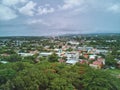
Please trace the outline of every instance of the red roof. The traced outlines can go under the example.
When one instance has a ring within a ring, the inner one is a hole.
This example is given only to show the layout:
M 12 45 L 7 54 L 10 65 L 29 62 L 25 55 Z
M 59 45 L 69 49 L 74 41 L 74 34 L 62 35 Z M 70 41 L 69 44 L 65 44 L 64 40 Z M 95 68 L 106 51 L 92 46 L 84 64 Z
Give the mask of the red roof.
M 66 61 L 62 59 L 58 61 L 61 63 Z
M 102 62 L 100 61 L 94 61 L 93 64 L 96 65 L 102 65 Z
M 80 64 L 85 64 L 89 62 L 85 60 L 81 60 L 83 61 L 80 61 Z
M 97 61 L 99 61 L 103 62 L 105 60 L 102 58 L 98 58 Z

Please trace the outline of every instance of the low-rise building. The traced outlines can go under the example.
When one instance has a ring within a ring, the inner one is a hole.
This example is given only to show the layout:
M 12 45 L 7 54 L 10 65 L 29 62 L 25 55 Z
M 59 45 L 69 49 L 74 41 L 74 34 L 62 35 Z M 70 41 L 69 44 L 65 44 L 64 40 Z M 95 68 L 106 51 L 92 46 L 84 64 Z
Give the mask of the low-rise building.
M 52 52 L 42 52 L 38 55 L 40 56 L 47 57 L 47 56 L 52 55 Z
M 79 58 L 79 52 L 67 52 L 66 54 L 67 60 L 72 59 L 78 60 Z
M 70 59 L 65 62 L 68 64 L 74 65 L 78 62 L 80 62 L 78 60 Z
M 33 56 L 35 54 L 29 53 L 18 53 L 18 55 L 25 57 L 29 56 Z

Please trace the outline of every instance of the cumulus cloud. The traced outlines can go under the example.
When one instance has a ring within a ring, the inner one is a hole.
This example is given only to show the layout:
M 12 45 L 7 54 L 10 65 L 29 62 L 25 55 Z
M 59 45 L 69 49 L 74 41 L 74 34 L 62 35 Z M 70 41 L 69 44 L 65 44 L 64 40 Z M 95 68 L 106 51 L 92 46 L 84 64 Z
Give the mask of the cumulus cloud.
M 38 12 L 37 15 L 41 15 L 45 14 L 52 13 L 56 10 L 55 9 L 50 7 L 48 7 L 50 8 L 46 7 L 41 8 L 43 7 L 39 7 L 37 11 Z
M 29 0 L 2 0 L 2 4 L 5 5 L 10 6 L 15 5 L 21 3 L 25 3 Z
M 39 19 L 31 19 L 27 21 L 26 24 L 30 25 L 37 24 L 41 24 L 47 26 L 51 26 L 49 23 L 44 21 L 45 20 Z
M 101 1 L 97 0 L 63 0 L 63 3 L 65 4 L 61 5 L 58 6 L 60 10 L 70 10 L 71 9 L 76 11 L 74 12 L 80 12 L 78 11 L 83 12 L 85 11 L 83 10 L 89 10 L 89 11 L 94 10 L 101 11 L 99 10 L 105 11 L 107 9 L 109 11 L 118 12 L 116 13 L 120 12 L 120 6 L 119 1 L 117 4 L 113 4 L 116 2 L 113 0 L 108 1 L 110 0 L 99 0 Z
M 10 8 L 6 6 L 2 5 L 0 5 L 0 20 L 10 20 L 16 18 L 17 16 L 15 12 L 16 11 L 14 11 Z
M 64 5 L 63 6 L 59 6 L 60 9 L 66 10 L 74 7 L 77 6 L 81 5 L 84 1 L 85 0 L 64 0 Z
M 113 4 L 115 5 L 110 5 L 112 6 L 108 7 L 108 11 L 111 11 L 115 13 L 120 13 L 120 4 Z
M 29 1 L 26 5 L 19 9 L 19 12 L 25 15 L 32 16 L 35 14 L 35 6 L 38 4 L 32 1 Z

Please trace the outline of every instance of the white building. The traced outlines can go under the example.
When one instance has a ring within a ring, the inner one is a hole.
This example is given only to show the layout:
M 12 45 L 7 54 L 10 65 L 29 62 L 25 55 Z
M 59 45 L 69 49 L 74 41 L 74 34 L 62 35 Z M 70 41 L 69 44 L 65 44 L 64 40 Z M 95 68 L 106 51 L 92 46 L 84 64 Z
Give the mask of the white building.
M 108 50 L 100 49 L 96 49 L 95 53 L 97 54 L 104 53 L 102 54 L 108 53 Z
M 79 42 L 75 41 L 71 41 L 67 42 L 70 43 L 72 45 L 79 45 Z
M 67 60 L 66 63 L 69 64 L 75 65 L 78 61 L 79 60 L 74 60 L 70 59 L 72 60 Z
M 67 59 L 66 63 L 68 64 L 72 64 L 72 65 L 76 64 L 79 60 L 79 53 L 77 52 L 67 52 L 66 55 Z
M 18 53 L 18 55 L 25 57 L 29 56 L 33 56 L 35 54 L 29 53 Z
M 67 60 L 72 59 L 78 60 L 79 58 L 79 52 L 67 52 L 66 54 Z
M 89 55 L 89 59 L 91 60 L 95 60 L 96 56 L 97 55 Z
M 53 52 L 42 52 L 38 55 L 46 57 L 53 54 L 51 53 Z
M 0 61 L 0 63 L 5 64 L 9 63 L 6 61 Z

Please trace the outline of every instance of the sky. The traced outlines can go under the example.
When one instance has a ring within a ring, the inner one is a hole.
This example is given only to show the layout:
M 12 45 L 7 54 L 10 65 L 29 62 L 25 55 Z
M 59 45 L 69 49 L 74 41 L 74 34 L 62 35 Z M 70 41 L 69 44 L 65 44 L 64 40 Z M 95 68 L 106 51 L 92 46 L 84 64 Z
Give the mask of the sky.
M 96 33 L 120 33 L 120 0 L 0 0 L 0 36 L 40 36 L 47 35 L 54 36 L 52 35 L 71 34 L 77 34 Z

